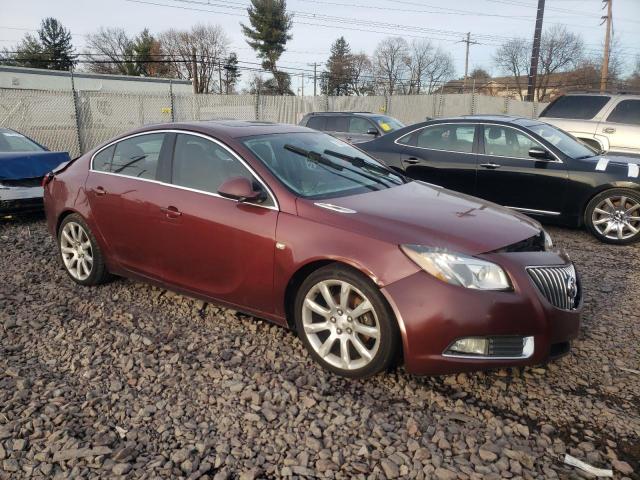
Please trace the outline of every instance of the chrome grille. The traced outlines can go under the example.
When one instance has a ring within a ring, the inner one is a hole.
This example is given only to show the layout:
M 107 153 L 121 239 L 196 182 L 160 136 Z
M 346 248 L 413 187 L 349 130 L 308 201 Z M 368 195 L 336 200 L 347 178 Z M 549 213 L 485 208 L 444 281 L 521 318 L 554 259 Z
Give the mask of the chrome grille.
M 560 309 L 569 310 L 575 309 L 579 305 L 581 292 L 579 283 L 575 268 L 572 264 L 564 266 L 552 266 L 530 267 L 527 268 L 529 275 L 540 292 L 552 305 Z

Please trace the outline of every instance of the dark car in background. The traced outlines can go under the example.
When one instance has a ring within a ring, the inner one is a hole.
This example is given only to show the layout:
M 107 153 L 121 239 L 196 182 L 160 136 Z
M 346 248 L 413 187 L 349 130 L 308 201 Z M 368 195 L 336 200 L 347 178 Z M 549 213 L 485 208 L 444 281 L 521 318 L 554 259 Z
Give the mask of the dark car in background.
M 349 144 L 321 132 L 297 126 L 235 121 L 160 124 L 131 131 L 93 150 L 45 179 L 45 203 L 48 228 L 58 243 L 60 258 L 71 279 L 84 286 L 101 284 L 110 273 L 147 281 L 269 320 L 295 330 L 314 359 L 329 370 L 348 377 L 370 376 L 392 365 L 401 354 L 409 373 L 429 374 L 541 363 L 567 353 L 579 329 L 581 301 L 580 279 L 566 254 L 553 250 L 548 236 L 536 221 L 489 202 L 411 180 L 396 173 Z
M 317 130 L 325 132 L 351 143 L 356 143 L 368 141 L 372 139 L 392 132 L 404 127 L 402 123 L 396 119 L 387 115 L 380 114 L 376 114 L 369 112 L 314 112 L 305 115 L 299 124 Z
M 0 215 L 9 215 L 39 211 L 43 209 L 43 197 L 42 180 L 46 174 L 60 165 L 70 160 L 67 152 L 51 152 L 45 147 L 18 132 L 5 128 L 0 128 Z
M 584 224 L 600 240 L 608 243 L 625 244 L 640 240 L 640 200 L 639 159 L 619 156 L 603 156 L 560 129 L 537 120 L 505 116 L 466 116 L 433 120 L 410 126 L 369 142 L 358 144 L 358 147 L 389 166 L 414 178 L 489 200 L 527 214 L 545 222 L 577 227 Z

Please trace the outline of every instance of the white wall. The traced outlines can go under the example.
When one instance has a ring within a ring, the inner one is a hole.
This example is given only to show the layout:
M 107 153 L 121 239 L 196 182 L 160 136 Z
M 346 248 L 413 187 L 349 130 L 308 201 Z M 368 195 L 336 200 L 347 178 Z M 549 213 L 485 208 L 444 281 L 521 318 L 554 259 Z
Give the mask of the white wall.
M 163 79 L 82 73 L 74 73 L 75 90 L 141 93 L 164 93 L 169 91 L 170 80 Z M 71 90 L 70 72 L 0 66 L 0 88 L 39 90 Z M 174 93 L 192 93 L 192 88 L 190 82 L 179 80 L 172 81 Z

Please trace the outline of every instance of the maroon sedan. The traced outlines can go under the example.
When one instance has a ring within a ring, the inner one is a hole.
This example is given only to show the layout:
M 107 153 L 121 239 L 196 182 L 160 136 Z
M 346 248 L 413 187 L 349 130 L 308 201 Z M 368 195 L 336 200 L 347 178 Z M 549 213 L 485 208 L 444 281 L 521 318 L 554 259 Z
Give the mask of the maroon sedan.
M 351 378 L 376 374 L 402 357 L 409 373 L 434 374 L 506 366 L 537 364 L 566 353 L 579 330 L 581 295 L 576 269 L 564 254 L 551 250 L 550 239 L 535 221 L 488 202 L 400 176 L 353 146 L 322 133 L 298 126 L 229 121 L 210 122 L 156 125 L 136 130 L 100 146 L 45 179 L 45 199 L 48 227 L 58 242 L 61 259 L 71 279 L 82 285 L 99 285 L 112 274 L 136 278 L 249 313 L 295 330 L 314 359 L 331 371 Z

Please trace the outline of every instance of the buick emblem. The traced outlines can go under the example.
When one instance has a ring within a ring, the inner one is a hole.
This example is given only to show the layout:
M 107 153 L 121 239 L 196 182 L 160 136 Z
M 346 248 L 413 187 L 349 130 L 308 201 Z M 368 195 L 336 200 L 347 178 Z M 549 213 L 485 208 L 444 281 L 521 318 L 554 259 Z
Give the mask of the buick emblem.
M 576 298 L 578 292 L 576 280 L 573 276 L 568 277 L 566 283 L 567 293 L 568 295 L 572 300 Z

